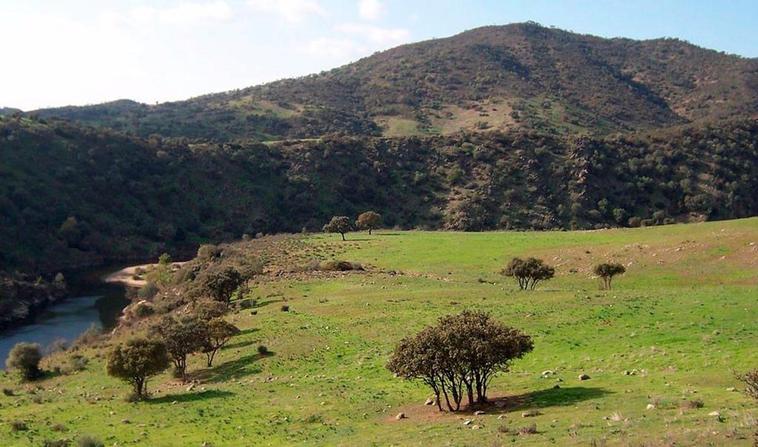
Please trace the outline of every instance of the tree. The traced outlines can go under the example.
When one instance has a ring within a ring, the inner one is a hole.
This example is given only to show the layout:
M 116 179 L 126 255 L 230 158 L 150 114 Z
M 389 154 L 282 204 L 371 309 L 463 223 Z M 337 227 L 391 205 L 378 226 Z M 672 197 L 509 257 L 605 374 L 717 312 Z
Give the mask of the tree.
M 539 281 L 551 279 L 555 273 L 555 269 L 546 264 L 542 260 L 531 257 L 524 259 L 516 257 L 511 260 L 507 266 L 501 273 L 506 276 L 516 278 L 520 289 L 525 290 L 533 290 Z
M 208 327 L 207 323 L 193 316 L 186 316 L 179 318 L 166 316 L 156 325 L 151 328 L 151 333 L 164 343 L 167 351 L 175 367 L 175 376 L 186 380 L 186 359 L 190 354 L 204 350 L 208 336 Z
M 244 282 L 242 275 L 233 267 L 229 266 L 225 268 L 210 271 L 201 278 L 201 286 L 205 292 L 214 299 L 228 304 L 231 300 L 232 295 Z
M 133 397 L 139 401 L 147 396 L 147 379 L 165 370 L 169 365 L 169 359 L 165 344 L 160 341 L 141 338 L 135 338 L 117 346 L 108 354 L 106 369 L 108 374 L 121 379 L 131 384 L 134 392 Z
M 437 398 L 438 407 L 441 411 L 441 396 L 444 398 L 449 411 L 458 411 L 465 392 L 469 405 L 486 402 L 489 383 L 497 373 L 507 371 L 511 361 L 524 355 L 533 349 L 533 343 L 530 337 L 513 328 L 504 325 L 494 320 L 487 313 L 465 311 L 460 314 L 447 316 L 440 319 L 436 326 L 427 327 L 414 337 L 406 338 L 397 346 L 388 364 L 388 369 L 404 379 L 420 379 L 431 388 Z
M 214 318 L 207 323 L 207 326 L 205 346 L 203 350 L 207 357 L 207 366 L 211 368 L 216 353 L 233 337 L 239 334 L 240 330 L 232 324 L 220 318 Z
M 370 236 L 372 234 L 372 230 L 378 228 L 381 223 L 381 215 L 373 211 L 366 211 L 358 216 L 355 224 L 358 229 L 368 230 Z
M 24 380 L 33 380 L 39 377 L 41 373 L 39 366 L 42 356 L 40 345 L 35 343 L 19 342 L 10 351 L 6 360 L 6 368 L 11 369 L 18 370 Z
M 622 264 L 616 263 L 602 263 L 594 266 L 593 272 L 601 278 L 603 282 L 603 289 L 611 289 L 611 282 L 614 276 L 625 273 L 626 269 Z
M 171 264 L 172 260 L 171 256 L 167 253 L 164 253 L 159 256 L 159 262 L 158 260 L 159 265 L 163 266 L 167 266 Z
M 225 303 L 220 301 L 205 299 L 200 299 L 202 300 L 195 301 L 192 306 L 192 314 L 202 321 L 209 321 L 215 318 L 218 318 L 224 315 L 228 312 L 228 305 Z
M 337 233 L 341 234 L 343 242 L 345 239 L 345 233 L 349 232 L 352 228 L 350 220 L 347 216 L 335 216 L 323 227 L 323 231 L 329 233 Z

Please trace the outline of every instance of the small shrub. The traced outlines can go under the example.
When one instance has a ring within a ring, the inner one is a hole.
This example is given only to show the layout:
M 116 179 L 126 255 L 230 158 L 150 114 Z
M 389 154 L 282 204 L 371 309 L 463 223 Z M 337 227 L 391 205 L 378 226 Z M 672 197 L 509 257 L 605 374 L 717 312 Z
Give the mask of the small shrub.
M 284 312 L 288 312 L 290 309 L 289 305 L 282 305 L 281 307 L 281 311 Z
M 85 331 L 74 341 L 73 345 L 78 347 L 91 345 L 99 341 L 102 334 L 102 329 L 93 323 L 89 328 Z
M 257 351 L 259 354 L 264 356 L 269 354 L 269 349 L 264 345 L 260 345 L 257 347 Z
M 51 430 L 57 432 L 63 432 L 67 431 L 67 429 L 65 425 L 61 424 L 58 423 L 51 426 Z
M 14 396 L 15 394 L 13 389 L 7 388 L 3 388 L 2 391 L 5 396 Z
M 42 356 L 40 345 L 35 343 L 26 343 L 22 342 L 15 345 L 10 352 L 6 361 L 6 366 L 10 369 L 18 370 L 24 380 L 32 380 L 40 376 L 41 372 L 39 366 Z
M 138 298 L 145 300 L 150 300 L 154 298 L 159 291 L 158 286 L 154 283 L 148 282 L 139 289 L 138 294 Z
M 63 439 L 61 440 L 45 440 L 43 443 L 43 447 L 66 447 L 70 445 L 70 441 Z
M 526 426 L 520 428 L 518 432 L 521 435 L 525 435 L 534 434 L 538 433 L 536 424 L 534 422 L 533 424 Z
M 702 399 L 693 399 L 691 400 L 686 400 L 681 403 L 680 406 L 681 409 L 696 409 L 704 407 L 704 403 Z
M 78 354 L 73 354 L 68 361 L 68 366 L 67 371 L 70 372 L 82 371 L 86 369 L 88 362 L 88 358 L 82 355 Z
M 744 374 L 737 376 L 741 381 L 745 383 L 746 386 L 745 393 L 749 396 L 755 399 L 758 399 L 758 369 L 755 369 Z
M 20 420 L 16 420 L 11 422 L 10 421 L 11 430 L 15 432 L 20 431 L 24 431 L 28 430 L 28 426 L 27 426 L 26 422 Z
M 141 319 L 153 315 L 155 312 L 155 308 L 151 303 L 145 302 L 137 302 L 132 309 L 132 314 L 136 317 Z
M 77 447 L 104 447 L 104 443 L 98 439 L 87 435 L 82 435 L 77 441 Z

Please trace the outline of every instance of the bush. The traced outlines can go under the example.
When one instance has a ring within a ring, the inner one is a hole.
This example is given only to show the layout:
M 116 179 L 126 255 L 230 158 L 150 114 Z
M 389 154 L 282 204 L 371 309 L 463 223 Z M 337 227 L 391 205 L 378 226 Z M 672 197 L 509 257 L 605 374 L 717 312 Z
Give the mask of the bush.
M 754 399 L 758 399 L 758 369 L 755 369 L 744 374 L 738 376 L 739 379 L 744 382 L 746 386 L 745 393 L 749 396 L 753 397 Z
M 11 430 L 14 431 L 24 431 L 28 430 L 28 426 L 27 426 L 26 422 L 20 420 L 17 420 L 10 422 Z
M 282 305 L 281 307 L 281 311 L 284 312 L 288 312 L 290 309 L 289 305 Z
M 155 283 L 151 282 L 147 282 L 140 288 L 137 294 L 140 299 L 145 300 L 150 300 L 154 298 L 159 291 L 158 287 Z
M 145 318 L 154 314 L 155 310 L 154 306 L 150 303 L 145 301 L 146 302 L 139 302 L 134 305 L 132 309 L 132 313 L 135 317 L 140 318 Z
M 104 443 L 98 439 L 87 435 L 82 435 L 77 441 L 77 447 L 104 447 Z
M 260 345 L 257 347 L 257 351 L 259 354 L 264 356 L 269 354 L 269 349 L 264 345 Z
M 487 313 L 464 311 L 463 313 L 440 318 L 436 326 L 427 327 L 415 336 L 403 339 L 395 349 L 387 366 L 389 370 L 398 376 L 409 380 L 421 380 L 431 388 L 436 397 L 438 407 L 441 411 L 441 393 L 449 410 L 458 411 L 465 390 L 470 405 L 486 402 L 488 385 L 493 377 L 499 372 L 508 370 L 509 363 L 514 359 L 521 357 L 533 349 L 533 343 L 530 337 L 513 328 L 508 327 L 494 320 Z
M 16 344 L 11 350 L 6 361 L 6 367 L 9 369 L 17 370 L 21 375 L 24 380 L 33 380 L 41 375 L 39 364 L 42 358 L 42 352 L 39 344 L 22 342 Z
M 43 443 L 43 447 L 66 447 L 70 445 L 70 441 L 63 439 L 59 440 L 45 440 Z

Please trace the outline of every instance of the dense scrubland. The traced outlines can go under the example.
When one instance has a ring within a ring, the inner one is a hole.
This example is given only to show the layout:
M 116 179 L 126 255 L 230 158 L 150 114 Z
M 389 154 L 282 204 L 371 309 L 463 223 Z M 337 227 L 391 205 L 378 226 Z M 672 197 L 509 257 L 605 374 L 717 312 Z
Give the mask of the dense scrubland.
M 431 442 L 452 442 L 457 445 L 508 444 L 514 441 L 526 445 L 752 445 L 758 408 L 738 376 L 755 367 L 757 330 L 754 319 L 758 286 L 758 220 L 750 219 L 645 228 L 566 232 L 492 232 L 474 233 L 399 231 L 349 233 L 345 242 L 337 235 L 276 236 L 202 248 L 196 259 L 181 266 L 140 273 L 157 285 L 140 296 L 151 312 L 127 312 L 127 321 L 111 338 L 95 339 L 42 360 L 43 378 L 21 383 L 14 371 L 3 374 L 1 440 L 10 445 L 39 445 L 44 441 L 92 436 L 108 444 L 135 445 L 292 445 L 425 445 Z M 487 312 L 494 320 L 518 329 L 533 339 L 533 350 L 511 364 L 510 372 L 495 376 L 488 389 L 488 405 L 440 412 L 427 385 L 393 376 L 386 366 L 396 345 L 442 317 L 466 310 Z M 202 352 L 188 355 L 185 382 L 168 372 L 149 379 L 149 399 L 131 403 L 125 400 L 131 386 L 105 374 L 107 353 L 136 334 L 148 334 L 151 326 L 167 315 L 184 316 L 219 283 L 208 278 L 232 267 L 245 281 L 232 295 L 229 313 L 222 318 L 239 329 L 209 366 Z M 534 256 L 555 268 L 554 276 L 528 291 L 519 290 L 516 280 L 501 273 L 512 258 Z M 603 290 L 592 268 L 603 261 L 621 263 L 627 271 L 613 280 L 613 290 Z M 348 261 L 362 269 L 342 271 L 331 261 Z

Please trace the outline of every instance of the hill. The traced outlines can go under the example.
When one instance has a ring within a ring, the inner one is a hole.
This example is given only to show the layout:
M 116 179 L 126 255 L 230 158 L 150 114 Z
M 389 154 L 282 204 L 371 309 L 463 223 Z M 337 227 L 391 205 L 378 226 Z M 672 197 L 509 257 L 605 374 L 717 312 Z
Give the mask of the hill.
M 394 136 L 450 134 L 458 132 L 524 128 L 559 134 L 578 133 L 600 134 L 617 131 L 642 130 L 704 120 L 715 120 L 737 116 L 755 117 L 758 112 L 758 60 L 742 58 L 701 48 L 676 39 L 635 40 L 602 38 L 543 27 L 533 23 L 478 28 L 447 38 L 400 46 L 320 74 L 159 105 L 147 105 L 125 100 L 92 106 L 38 110 L 32 113 L 41 117 L 59 117 L 126 131 L 145 137 L 154 134 L 224 141 L 234 139 L 273 140 L 316 137 L 336 132 L 354 135 Z
M 366 272 L 280 275 L 274 272 L 255 276 L 225 318 L 243 330 L 218 353 L 213 367 L 206 367 L 204 354 L 190 355 L 188 365 L 191 384 L 182 383 L 168 372 L 150 380 L 148 402 L 129 403 L 123 399 L 130 386 L 105 374 L 105 352 L 162 315 L 147 316 L 105 340 L 55 354 L 43 362 L 44 369 L 61 371 L 23 385 L 12 375 L 0 374 L 2 421 L 0 444 L 37 447 L 45 442 L 91 435 L 108 445 L 340 445 L 553 445 L 568 446 L 606 445 L 751 446 L 758 408 L 732 373 L 755 367 L 756 345 L 758 218 L 744 220 L 604 231 L 523 233 L 513 232 L 469 233 L 454 232 L 390 231 L 349 235 L 345 243 L 336 234 L 269 238 L 217 246 L 215 263 L 240 263 L 253 256 L 288 264 L 315 259 L 344 259 L 364 264 Z M 493 380 L 489 392 L 494 404 L 478 415 L 470 410 L 453 415 L 424 404 L 431 392 L 425 384 L 397 379 L 385 366 L 395 344 L 445 315 L 464 309 L 488 311 L 499 321 L 517 327 L 533 337 L 535 350 Z M 536 255 L 556 267 L 556 277 L 530 292 L 518 291 L 515 282 L 498 274 L 511 257 Z M 609 260 L 624 263 L 628 271 L 615 281 L 613 291 L 599 291 L 590 270 L 595 263 Z M 24 423 L 27 430 L 10 430 L 15 421 Z M 252 309 L 235 305 L 253 299 Z M 268 347 L 268 355 L 259 354 L 259 345 Z
M 503 133 L 476 133 L 418 138 L 333 137 L 310 141 L 290 141 L 267 145 L 253 142 L 191 144 L 183 141 L 154 138 L 145 140 L 66 122 L 0 117 L 0 270 L 18 269 L 51 274 L 65 268 L 100 264 L 108 260 L 146 259 L 167 250 L 181 254 L 205 241 L 222 241 L 259 233 L 317 231 L 333 215 L 354 216 L 370 208 L 382 214 L 386 226 L 402 228 L 442 228 L 455 230 L 592 228 L 649 225 L 695 220 L 723 219 L 758 215 L 758 121 L 736 121 L 709 127 L 687 127 L 636 135 L 597 137 L 563 137 L 520 130 Z

